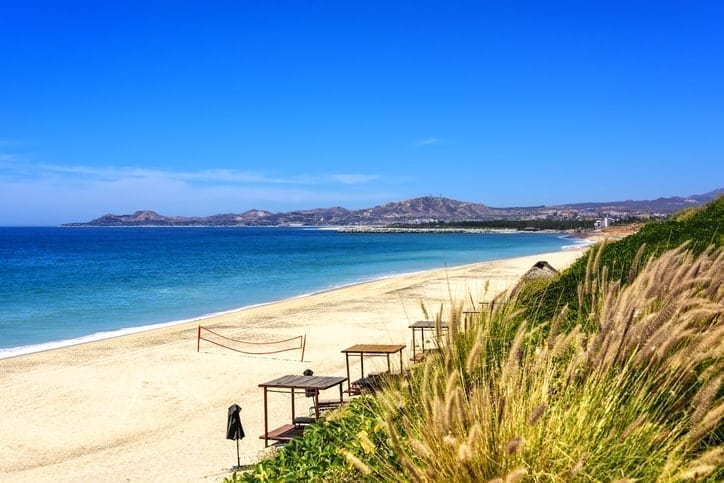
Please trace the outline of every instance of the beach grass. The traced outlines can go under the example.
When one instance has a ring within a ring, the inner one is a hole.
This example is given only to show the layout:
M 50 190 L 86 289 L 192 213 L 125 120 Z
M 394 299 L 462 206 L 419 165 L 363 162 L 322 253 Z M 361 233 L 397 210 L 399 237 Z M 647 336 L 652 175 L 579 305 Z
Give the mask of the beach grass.
M 600 245 L 551 283 L 537 281 L 514 292 L 515 296 L 474 318 L 463 331 L 460 303 L 451 300 L 449 313 L 436 313 L 450 322 L 450 331 L 438 333 L 439 351 L 401 376 L 389 377 L 383 390 L 355 401 L 248 471 L 230 476 L 229 481 L 652 481 L 720 481 L 724 476 L 722 375 L 724 371 L 723 275 L 724 257 L 719 229 L 724 198 L 670 222 L 643 227 L 635 239 Z
M 380 396 L 395 453 L 402 463 L 400 470 L 412 481 L 483 481 L 521 478 L 550 481 L 629 479 L 647 481 L 672 481 L 691 471 L 702 477 L 721 467 L 721 385 L 722 363 L 721 284 L 715 283 L 723 267 L 721 250 L 704 253 L 697 258 L 682 249 L 668 253 L 648 265 L 632 284 L 623 288 L 614 284 L 602 288 L 592 321 L 602 327 L 594 337 L 577 328 L 567 333 L 552 329 L 545 338 L 519 317 L 520 313 L 508 310 L 482 316 L 474 331 L 460 335 L 436 360 L 428 361 L 421 380 L 394 388 Z M 383 479 L 393 481 L 393 474 L 383 474 Z M 721 477 L 720 469 L 712 481 Z M 511 335 L 510 326 L 518 329 Z

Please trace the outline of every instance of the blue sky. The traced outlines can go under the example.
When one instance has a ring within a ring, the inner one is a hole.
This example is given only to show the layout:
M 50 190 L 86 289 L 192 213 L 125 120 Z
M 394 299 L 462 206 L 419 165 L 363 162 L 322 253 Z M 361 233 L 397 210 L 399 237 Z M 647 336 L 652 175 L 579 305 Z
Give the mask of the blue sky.
M 361 208 L 424 195 L 436 195 L 495 206 L 531 205 L 649 198 L 704 193 L 724 184 L 724 2 L 551 2 L 369 1 L 111 2 L 0 0 L 0 225 L 50 225 L 151 208 L 165 215 L 204 215 L 260 209 L 276 211 L 333 206 Z

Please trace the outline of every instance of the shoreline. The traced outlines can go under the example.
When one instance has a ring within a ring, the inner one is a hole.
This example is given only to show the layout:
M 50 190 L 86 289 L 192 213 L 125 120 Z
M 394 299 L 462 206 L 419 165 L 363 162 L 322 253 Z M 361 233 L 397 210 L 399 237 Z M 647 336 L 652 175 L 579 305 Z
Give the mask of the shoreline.
M 0 361 L 7 359 L 62 349 L 114 339 L 122 337 L 181 325 L 199 323 L 207 320 L 211 320 L 244 311 L 318 295 L 322 295 L 347 288 L 397 277 L 412 276 L 442 269 L 441 267 L 399 274 L 386 275 L 367 280 L 358 281 L 329 288 L 287 297 L 272 301 L 256 303 L 217 312 L 213 312 L 190 318 L 133 327 L 127 327 L 109 331 L 98 332 L 79 337 L 16 347 L 0 348 Z M 450 268 L 460 268 L 482 262 L 476 262 L 471 264 L 458 265 Z M 22 351 L 17 354 L 13 351 Z M 562 250 L 568 250 L 565 246 Z
M 244 311 L 267 306 L 325 294 L 348 288 L 398 277 L 413 276 L 444 269 L 446 267 L 438 267 L 429 269 L 381 276 L 366 280 L 348 283 L 333 287 L 291 296 L 272 301 L 256 303 L 217 312 L 213 312 L 190 318 L 133 327 L 127 327 L 109 331 L 98 332 L 79 337 L 16 347 L 0 348 L 0 361 L 17 357 L 78 346 L 161 329 L 188 324 L 200 323 L 206 320 L 211 320 Z M 456 265 L 448 268 L 454 269 L 487 262 L 474 262 L 469 264 Z M 561 250 L 568 250 L 577 248 L 573 246 L 563 246 Z M 15 351 L 23 351 L 18 353 L 12 353 Z
M 340 350 L 356 343 L 405 343 L 404 360 L 407 366 L 412 343 L 409 323 L 423 318 L 422 303 L 432 314 L 441 311 L 445 317 L 453 302 L 483 301 L 514 284 L 536 261 L 545 259 L 558 269 L 567 267 L 586 250 L 576 249 L 469 264 L 388 277 L 208 317 L 204 325 L 237 339 L 267 341 L 306 334 L 308 340 L 303 363 L 297 353 L 268 356 L 238 354 L 206 343 L 196 352 L 197 320 L 103 340 L 0 360 L 0 388 L 5 396 L 0 403 L 0 424 L 5 430 L 0 446 L 0 478 L 4 481 L 35 481 L 51 474 L 57 481 L 99 480 L 138 480 L 221 481 L 236 462 L 235 443 L 224 438 L 227 407 L 235 402 L 242 407 L 241 417 L 247 437 L 240 442 L 242 464 L 254 463 L 269 451 L 258 437 L 263 431 L 263 400 L 258 384 L 285 374 L 300 374 L 309 367 L 318 375 L 345 375 L 345 360 Z M 269 397 L 269 409 L 274 425 L 289 412 L 289 396 Z M 374 370 L 378 361 L 370 360 L 368 370 Z M 298 407 L 307 410 L 302 394 Z M 351 371 L 359 371 L 359 366 L 352 364 Z
M 77 337 L 26 345 L 4 348 L 0 347 L 0 360 L 8 359 L 43 352 L 96 342 L 179 325 L 202 322 L 202 321 L 246 310 L 295 299 L 326 293 L 345 288 L 395 277 L 415 275 L 442 269 L 446 267 L 433 268 L 403 273 L 374 276 L 372 278 L 333 286 L 329 288 L 303 293 L 270 301 L 255 303 L 220 311 L 206 313 L 198 316 L 137 326 L 123 327 L 117 329 L 92 333 Z M 572 245 L 561 245 L 560 251 L 584 249 L 593 243 L 592 238 L 583 236 L 578 237 L 571 233 L 555 231 L 549 233 L 561 233 L 559 238 L 572 240 Z M 485 261 L 452 266 L 452 269 L 464 267 Z M 522 231 L 494 232 L 498 234 L 511 233 L 529 233 Z M 475 233 L 480 232 L 466 230 L 466 232 Z M 503 259 L 495 259 L 487 261 L 494 261 Z

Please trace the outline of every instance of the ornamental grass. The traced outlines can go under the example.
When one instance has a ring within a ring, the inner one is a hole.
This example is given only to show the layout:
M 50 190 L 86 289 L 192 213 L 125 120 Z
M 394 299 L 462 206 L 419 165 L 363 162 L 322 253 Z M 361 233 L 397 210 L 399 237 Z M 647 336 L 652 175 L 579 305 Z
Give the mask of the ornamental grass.
M 624 479 L 643 481 L 672 481 L 697 477 L 716 481 L 722 477 L 722 380 L 724 337 L 722 318 L 724 251 L 710 249 L 695 258 L 685 245 L 650 262 L 625 285 L 608 281 L 593 255 L 580 296 L 589 298 L 591 308 L 586 324 L 597 329 L 590 335 L 577 326 L 566 333 L 559 330 L 567 308 L 546 326 L 530 326 L 513 303 L 497 305 L 496 311 L 481 313 L 469 330 L 445 339 L 438 357 L 431 358 L 407 380 L 395 382 L 379 397 L 391 444 L 401 464 L 401 473 L 376 475 L 385 480 L 434 481 L 608 481 Z
M 609 277 L 600 255 L 603 247 L 594 248 L 579 286 L 574 317 L 566 305 L 543 324 L 516 298 L 500 298 L 491 310 L 483 311 L 462 329 L 461 304 L 452 301 L 447 315 L 440 311 L 434 317 L 448 321 L 451 330 L 437 333 L 439 350 L 403 376 L 388 379 L 385 389 L 374 395 L 357 399 L 351 407 L 316 425 L 310 436 L 290 443 L 277 458 L 259 463 L 251 472 L 231 478 L 252 481 L 472 481 L 720 481 L 724 478 L 722 441 L 724 345 L 723 300 L 724 249 L 710 248 L 694 254 L 686 244 L 642 263 L 635 261 L 624 279 Z

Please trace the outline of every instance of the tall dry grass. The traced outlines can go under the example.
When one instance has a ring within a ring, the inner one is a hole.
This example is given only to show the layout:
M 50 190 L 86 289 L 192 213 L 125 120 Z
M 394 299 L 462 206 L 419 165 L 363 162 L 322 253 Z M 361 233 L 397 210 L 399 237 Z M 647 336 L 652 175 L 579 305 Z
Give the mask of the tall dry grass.
M 711 249 L 695 257 L 683 246 L 647 263 L 640 271 L 635 263 L 626 286 L 608 281 L 599 257 L 592 256 L 578 294 L 592 309 L 584 317 L 597 328 L 595 334 L 585 334 L 579 326 L 565 333 L 560 328 L 565 312 L 545 326 L 530 326 L 513 304 L 496 304 L 495 308 L 480 314 L 464 332 L 460 327 L 459 306 L 453 304 L 452 325 L 437 357 L 430 358 L 407 379 L 392 384 L 379 398 L 391 444 L 402 466 L 402 471 L 374 473 L 374 478 L 420 481 L 529 481 L 616 480 L 665 481 L 722 476 L 724 457 L 722 449 L 722 381 L 724 337 L 722 318 L 724 251 Z

